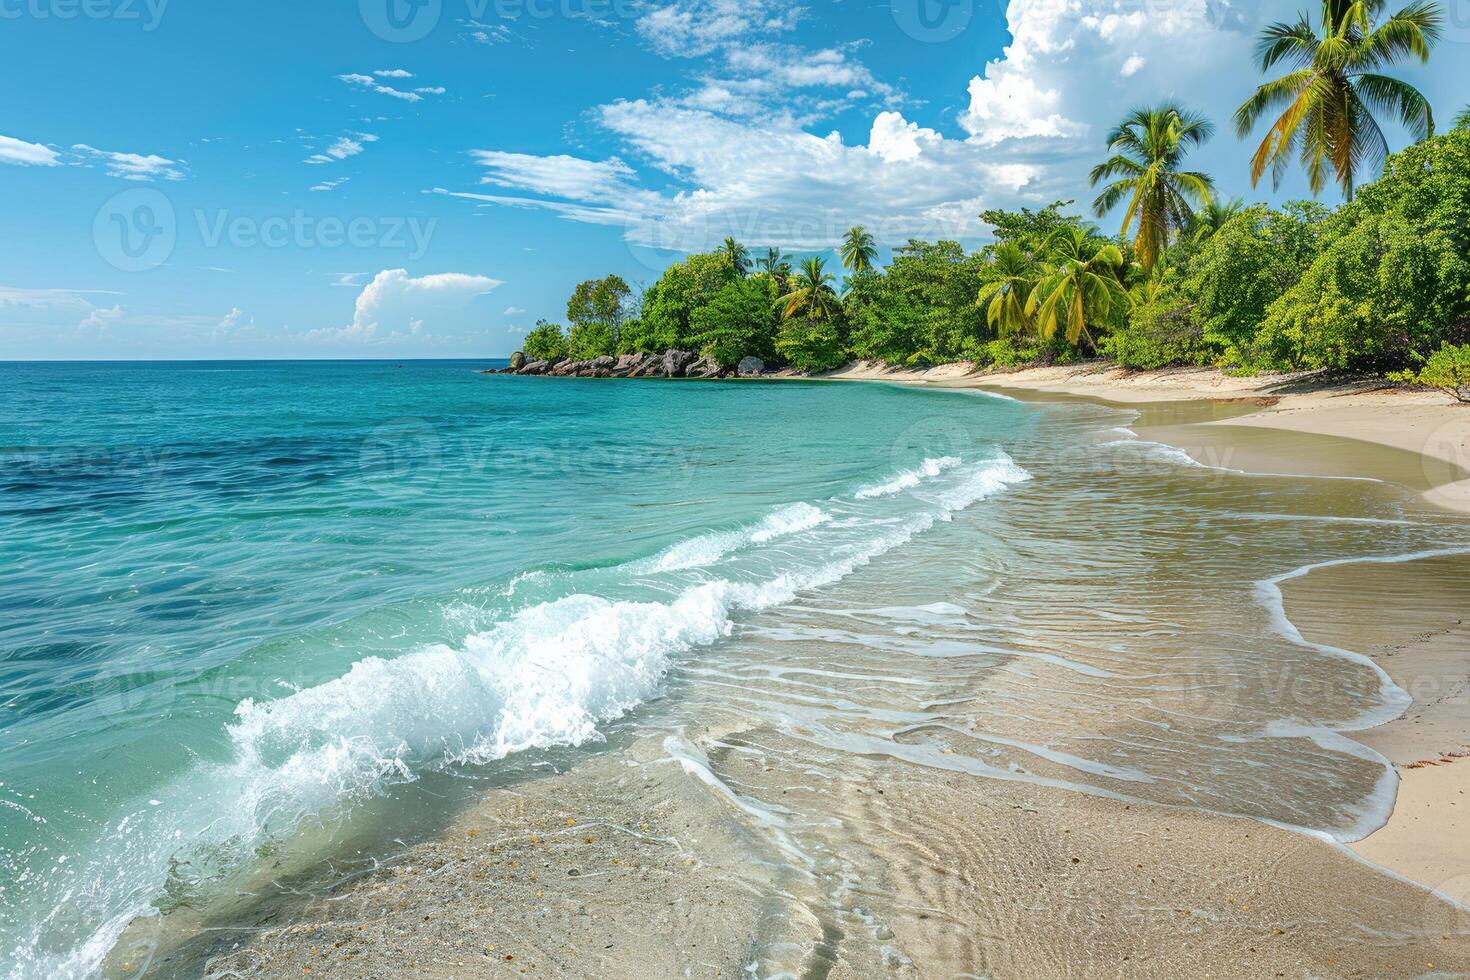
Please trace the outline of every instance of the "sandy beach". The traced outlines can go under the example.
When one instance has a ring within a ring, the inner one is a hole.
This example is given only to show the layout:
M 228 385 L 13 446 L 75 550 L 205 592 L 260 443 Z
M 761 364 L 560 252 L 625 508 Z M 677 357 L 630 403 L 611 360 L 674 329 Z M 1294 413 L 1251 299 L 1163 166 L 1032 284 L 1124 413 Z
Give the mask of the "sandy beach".
M 977 374 L 958 364 L 925 371 L 897 371 L 860 363 L 830 377 L 843 380 L 878 380 L 1079 397 L 1128 406 L 1156 406 L 1137 429 L 1141 437 L 1173 445 L 1206 464 L 1257 472 L 1366 477 L 1400 483 L 1420 491 L 1428 505 L 1470 513 L 1470 408 L 1441 393 L 1402 389 L 1374 381 L 1325 381 L 1311 376 L 1233 377 L 1214 369 L 1193 368 L 1131 373 L 1109 365 L 1087 365 Z M 1288 613 L 1310 640 L 1370 654 L 1415 701 L 1403 718 L 1357 736 L 1393 761 L 1401 780 L 1397 805 L 1388 825 L 1352 848 L 1368 860 L 1464 904 L 1470 904 L 1470 702 L 1469 628 L 1470 592 L 1443 584 L 1470 581 L 1470 556 L 1320 571 L 1292 586 L 1287 596 Z M 1158 425 L 1160 403 L 1227 403 L 1231 418 Z M 1363 595 L 1376 597 L 1366 608 L 1346 600 Z
M 153 955 L 157 976 L 250 976 L 867 977 L 1362 977 L 1470 975 L 1470 857 L 1464 815 L 1470 767 L 1470 683 L 1464 658 L 1470 555 L 1442 554 L 1417 560 L 1328 565 L 1280 582 L 1281 607 L 1303 643 L 1366 654 L 1415 700 L 1402 718 L 1351 736 L 1394 764 L 1397 800 L 1386 827 L 1352 844 L 1186 804 L 1147 803 L 1121 793 L 1078 791 L 1040 764 L 1024 775 L 997 759 L 996 728 L 930 725 L 835 732 L 797 696 L 789 724 L 743 708 L 741 694 L 703 693 L 686 679 L 669 693 L 676 724 L 614 726 L 606 749 L 491 791 L 441 829 L 349 874 L 307 873 L 263 889 L 259 907 L 199 926 Z M 1114 378 L 1090 368 L 972 377 L 962 368 L 900 373 L 858 367 L 839 378 L 992 389 L 1028 398 L 1082 398 L 1136 409 L 1138 438 L 1175 446 L 1221 471 L 1342 477 L 1374 494 L 1381 480 L 1408 485 L 1426 514 L 1459 504 L 1457 463 L 1470 431 L 1470 415 L 1425 394 L 1285 389 L 1298 379 L 1267 384 L 1200 371 Z M 849 676 L 841 717 L 902 720 L 900 706 L 867 698 L 891 658 L 853 631 L 840 655 L 783 637 L 804 658 L 785 665 L 799 675 Z M 1049 706 L 999 676 L 979 695 L 962 687 L 924 702 L 1029 716 L 1031 726 L 1088 701 L 1075 694 Z M 1059 614 L 1038 655 L 1078 658 L 1111 642 L 1129 619 L 1111 612 L 1096 633 Z M 1170 709 L 1229 720 L 1255 706 L 1203 688 Z M 1272 693 L 1310 717 L 1323 688 L 1316 681 Z M 917 645 L 950 643 L 945 612 L 932 624 L 906 628 Z M 953 671 L 941 661 L 908 683 L 938 685 Z M 124 941 L 108 967 L 119 976 L 137 968 Z M 1171 642 L 1140 625 L 1137 643 Z

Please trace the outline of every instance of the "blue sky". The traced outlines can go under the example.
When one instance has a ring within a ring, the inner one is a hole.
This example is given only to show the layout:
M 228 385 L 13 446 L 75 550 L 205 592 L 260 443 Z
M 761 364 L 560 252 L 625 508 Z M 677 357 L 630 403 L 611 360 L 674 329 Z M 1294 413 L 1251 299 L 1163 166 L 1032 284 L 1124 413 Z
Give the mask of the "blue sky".
M 0 0 L 0 248 L 0 358 L 491 357 L 508 354 L 540 316 L 559 320 L 576 281 L 612 272 L 645 284 L 676 256 L 734 234 L 752 246 L 822 251 L 853 223 L 866 223 L 888 247 L 914 237 L 984 241 L 980 209 L 1079 198 L 1107 128 L 1131 105 L 1175 97 L 1210 114 L 1222 131 L 1194 160 L 1227 192 L 1271 200 L 1304 195 L 1299 177 L 1250 193 L 1246 146 L 1229 131 L 1228 116 L 1258 81 L 1248 56 L 1255 30 L 1300 8 L 1289 0 L 840 0 L 797 5 L 759 0 L 271 0 L 229 5 L 192 0 Z M 1456 9 L 1431 66 L 1400 71 L 1427 93 L 1445 121 L 1470 98 L 1470 12 Z

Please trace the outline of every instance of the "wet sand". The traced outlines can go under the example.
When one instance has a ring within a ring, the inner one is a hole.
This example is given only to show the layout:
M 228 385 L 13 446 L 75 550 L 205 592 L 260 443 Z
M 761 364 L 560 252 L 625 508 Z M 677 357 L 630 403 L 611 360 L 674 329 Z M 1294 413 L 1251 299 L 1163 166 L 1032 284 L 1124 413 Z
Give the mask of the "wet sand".
M 1361 564 L 1320 569 L 1282 585 L 1286 612 L 1308 640 L 1368 653 L 1416 700 L 1402 720 L 1354 736 L 1391 759 L 1403 781 L 1392 821 L 1352 849 L 1248 819 L 1087 795 L 1033 783 L 975 778 L 943 740 L 920 766 L 883 754 L 843 756 L 841 778 L 812 775 L 809 746 L 770 726 L 685 728 L 683 737 L 651 736 L 586 759 L 567 771 L 490 792 L 434 840 L 407 848 L 371 873 L 261 909 L 255 922 L 235 922 L 154 965 L 160 975 L 228 976 L 833 977 L 1361 977 L 1470 975 L 1470 913 L 1424 890 L 1465 903 L 1470 897 L 1470 851 L 1461 814 L 1470 761 L 1446 761 L 1470 749 L 1470 688 L 1460 610 L 1470 610 L 1470 558 L 1445 557 L 1404 564 Z M 1261 406 L 1231 396 L 1201 405 L 1190 398 L 1138 400 L 1140 437 L 1181 446 L 1208 465 L 1247 470 L 1394 480 L 1421 491 L 1436 485 L 1417 454 L 1349 440 L 1273 432 L 1241 421 Z M 787 830 L 794 813 L 816 809 L 831 820 L 831 852 L 808 852 Z M 816 880 L 847 882 L 834 892 Z

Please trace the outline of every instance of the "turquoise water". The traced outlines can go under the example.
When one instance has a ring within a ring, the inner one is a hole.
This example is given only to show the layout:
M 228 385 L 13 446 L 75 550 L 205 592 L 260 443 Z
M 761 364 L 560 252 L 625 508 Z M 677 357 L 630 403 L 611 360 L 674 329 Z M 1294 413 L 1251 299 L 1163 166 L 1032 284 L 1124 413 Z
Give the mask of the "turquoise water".
M 310 822 L 345 813 L 434 772 L 489 765 L 525 750 L 596 742 L 603 726 L 661 695 L 670 667 L 729 634 L 733 617 L 767 610 L 834 583 L 962 510 L 1029 479 L 1002 451 L 1032 427 L 1035 411 L 995 397 L 857 385 L 613 383 L 484 377 L 476 363 L 0 365 L 0 946 L 3 972 L 52 975 L 90 972 L 133 916 L 194 901 Z

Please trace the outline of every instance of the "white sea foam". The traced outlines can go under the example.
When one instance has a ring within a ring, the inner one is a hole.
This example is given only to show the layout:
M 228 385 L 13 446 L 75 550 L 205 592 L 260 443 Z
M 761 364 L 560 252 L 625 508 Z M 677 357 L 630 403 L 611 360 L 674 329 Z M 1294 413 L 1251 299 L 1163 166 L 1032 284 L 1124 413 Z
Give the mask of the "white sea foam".
M 902 472 L 890 480 L 858 490 L 855 495 L 856 499 L 863 500 L 892 496 L 916 487 L 925 481 L 935 478 L 950 469 L 961 464 L 961 460 L 954 457 L 945 457 L 938 459 L 927 459 L 916 468 Z
M 44 921 L 21 960 L 28 976 L 92 975 L 129 920 L 145 914 L 176 866 L 225 870 L 249 859 L 261 843 L 288 833 L 303 820 L 345 802 L 378 794 L 433 769 L 490 761 L 530 748 L 581 745 L 601 739 L 601 728 L 659 694 L 665 676 L 679 656 L 729 635 L 737 618 L 791 602 L 803 593 L 833 584 L 938 522 L 1030 476 L 1003 454 L 984 462 L 935 461 L 927 480 L 945 475 L 936 493 L 785 506 L 752 527 L 693 538 L 649 560 L 599 572 L 598 582 L 630 587 L 662 573 L 673 596 L 660 602 L 577 593 L 527 607 L 458 644 L 426 646 L 395 658 L 367 657 L 333 680 L 268 701 L 244 700 L 229 728 L 229 761 L 199 766 L 160 796 L 164 805 L 142 808 L 99 843 L 99 858 L 76 868 L 77 880 L 90 882 L 86 914 L 94 923 L 88 942 L 60 955 L 45 952 Z M 71 891 L 52 915 L 75 915 Z M 686 571 L 703 569 L 704 580 L 690 583 Z
M 632 564 L 633 569 L 641 573 L 650 574 L 706 567 L 734 552 L 751 545 L 765 544 L 786 536 L 808 530 L 831 520 L 831 515 L 810 504 L 802 502 L 779 508 L 753 527 L 701 535 L 674 544 L 650 559 Z

